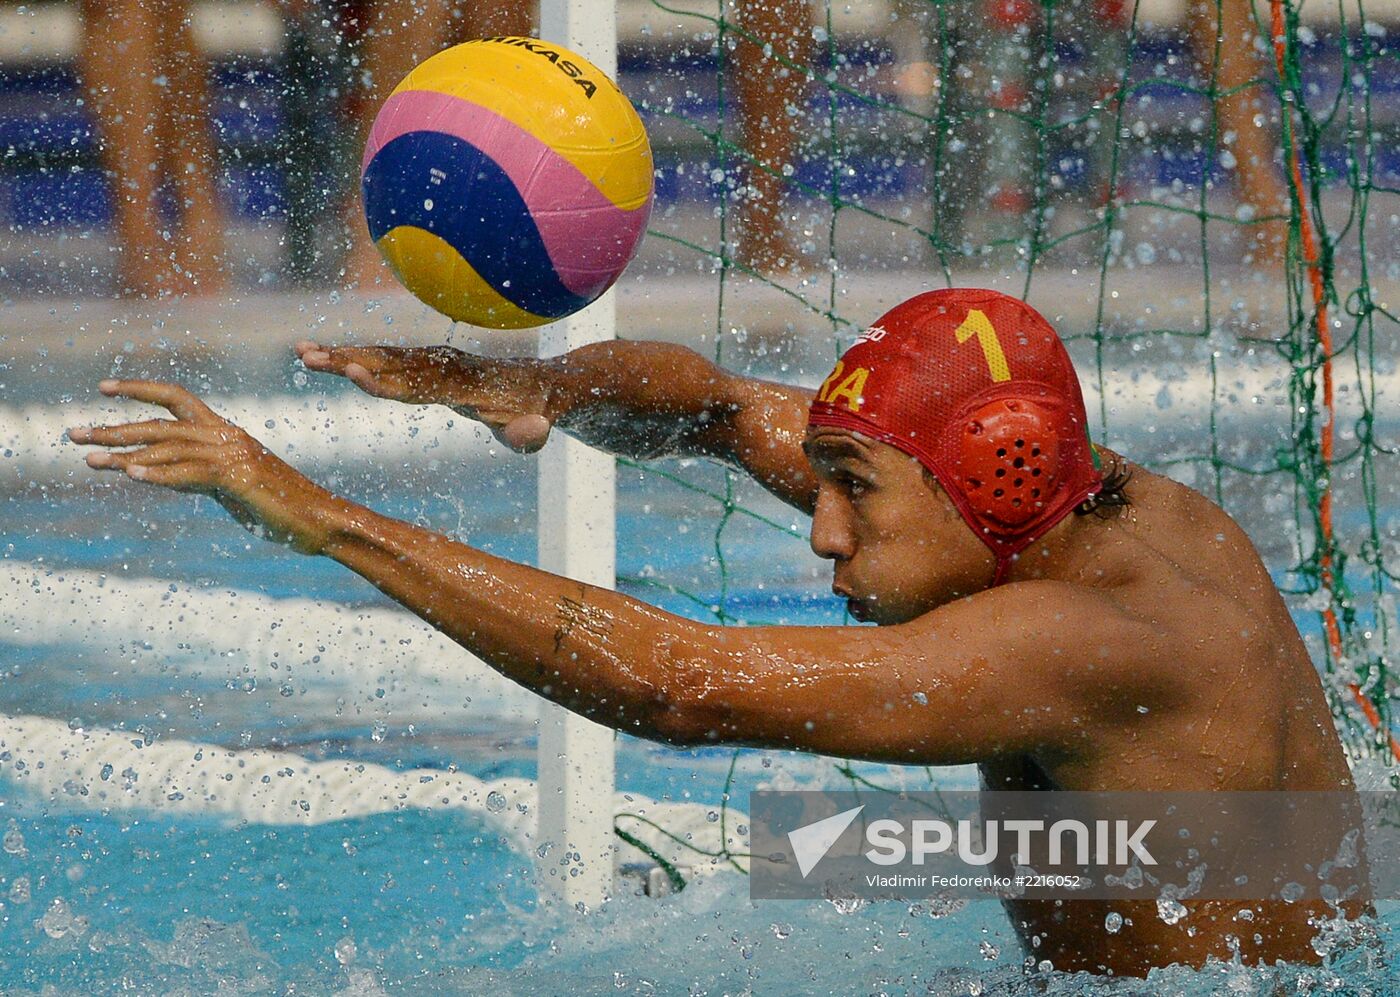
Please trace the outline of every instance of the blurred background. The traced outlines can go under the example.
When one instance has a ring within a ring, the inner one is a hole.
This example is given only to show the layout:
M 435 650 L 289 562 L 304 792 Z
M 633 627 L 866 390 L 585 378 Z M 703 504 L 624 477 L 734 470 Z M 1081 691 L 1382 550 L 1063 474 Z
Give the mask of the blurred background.
M 1221 161 L 1206 196 L 1224 214 L 1248 222 L 1289 211 L 1277 158 L 1277 99 L 1248 80 L 1274 75 L 1267 46 L 1228 46 L 1216 70 L 1211 63 L 1214 21 L 1250 16 L 1241 1 L 1195 10 L 1180 0 L 1147 0 L 1138 6 L 1128 70 L 1135 83 L 1119 143 L 1111 142 L 1114 91 L 1128 51 L 1131 8 L 1120 0 L 1075 0 L 1069 4 L 872 2 L 814 7 L 792 0 L 761 3 L 619 3 L 619 81 L 650 126 L 657 162 L 657 223 L 687 241 L 718 248 L 714 206 L 727 198 L 735 212 L 723 243 L 736 263 L 773 276 L 827 268 L 826 214 L 850 204 L 840 242 L 871 268 L 1009 264 L 987 251 L 1026 232 L 1028 211 L 1049 204 L 1040 242 L 1082 229 L 1104 202 L 1116 150 L 1119 199 L 1199 192 L 1203 158 Z M 454 39 L 533 30 L 530 4 L 386 4 L 300 0 L 89 0 L 0 5 L 0 295 L 10 299 L 216 295 L 232 289 L 365 287 L 386 282 L 357 209 L 358 166 L 368 116 L 413 62 Z M 1309 81 L 1324 98 L 1346 80 L 1349 49 L 1338 39 L 1362 29 L 1381 39 L 1400 19 L 1400 2 L 1368 3 L 1361 26 L 1342 7 L 1308 5 L 1301 11 Z M 1376 174 L 1381 184 L 1400 185 L 1400 63 L 1392 55 L 1370 64 Z M 1259 222 L 1247 231 L 1216 227 L 1230 255 L 1280 256 L 1285 229 Z M 1197 260 L 1203 251 L 1194 225 L 1158 224 L 1150 236 L 1154 257 Z M 653 238 L 644 246 L 642 268 L 674 264 L 677 244 Z M 1217 134 L 1200 88 L 1245 89 L 1219 102 Z M 1057 20 L 1051 51 L 1041 52 L 1040 24 L 1047 8 Z M 1053 60 L 1048 93 L 1032 84 L 1033 64 Z M 1341 168 L 1345 134 L 1321 159 Z M 1070 261 L 1095 247 L 1061 245 Z

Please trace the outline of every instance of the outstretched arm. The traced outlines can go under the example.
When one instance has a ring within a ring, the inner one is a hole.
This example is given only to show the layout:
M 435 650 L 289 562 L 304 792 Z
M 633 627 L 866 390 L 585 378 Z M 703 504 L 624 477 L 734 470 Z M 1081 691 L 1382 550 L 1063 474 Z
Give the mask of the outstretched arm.
M 87 462 L 154 484 L 213 495 L 247 528 L 309 554 L 322 554 L 340 561 L 514 681 L 575 712 L 627 733 L 675 744 L 727 742 L 910 763 L 943 764 L 1066 745 L 1084 734 L 1081 718 L 1093 709 L 1082 689 L 1113 702 L 1135 702 L 1104 673 L 1076 675 L 1072 655 L 1088 627 L 1111 628 L 1119 642 L 1130 625 L 1101 604 L 1077 606 L 1072 590 L 1029 583 L 950 604 L 911 623 L 883 629 L 802 627 L 734 628 L 707 626 L 663 612 L 637 600 L 506 561 L 415 526 L 384 517 L 318 487 L 181 388 L 156 382 L 106 381 L 102 391 L 166 406 L 177 418 L 69 431 L 75 442 L 136 449 L 92 452 Z M 1133 634 L 1134 646 L 1151 647 L 1150 634 Z
M 706 456 L 744 470 L 786 502 L 810 513 L 816 484 L 801 448 L 810 393 L 805 390 L 730 374 L 687 348 L 662 343 L 613 341 L 590 345 L 551 360 L 482 358 L 452 348 L 322 347 L 310 341 L 297 344 L 297 351 L 308 368 L 344 376 L 369 393 L 413 404 L 442 404 L 488 425 L 505 444 L 527 453 L 540 448 L 554 424 L 587 444 L 614 454 L 641 460 L 672 455 Z
M 87 456 L 89 466 L 123 472 L 133 479 L 178 490 L 212 495 L 249 531 L 307 554 L 328 556 L 343 563 L 511 679 L 577 713 L 638 736 L 669 741 L 676 698 L 694 679 L 668 660 L 661 634 L 674 638 L 693 625 L 629 598 L 497 558 L 419 527 L 384 517 L 314 484 L 181 387 L 151 381 L 103 381 L 102 392 L 164 406 L 177 418 L 69 430 L 71 440 L 106 447 Z

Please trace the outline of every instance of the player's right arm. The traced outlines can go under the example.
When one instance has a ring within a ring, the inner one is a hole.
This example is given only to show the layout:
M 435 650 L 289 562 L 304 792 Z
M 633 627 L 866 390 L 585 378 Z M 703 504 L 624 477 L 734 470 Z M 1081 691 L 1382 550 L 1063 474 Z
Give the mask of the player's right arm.
M 719 459 L 748 472 L 767 489 L 797 508 L 812 512 L 816 483 L 802 448 L 810 391 L 730 374 L 686 347 L 650 342 L 610 341 L 586 346 L 554 359 L 490 359 L 450 348 L 322 347 L 313 342 L 298 343 L 296 351 L 309 369 L 345 376 L 367 393 L 412 404 L 443 404 L 488 426 L 504 444 L 525 453 L 540 449 L 554 424 L 592 447 L 639 460 L 680 454 Z

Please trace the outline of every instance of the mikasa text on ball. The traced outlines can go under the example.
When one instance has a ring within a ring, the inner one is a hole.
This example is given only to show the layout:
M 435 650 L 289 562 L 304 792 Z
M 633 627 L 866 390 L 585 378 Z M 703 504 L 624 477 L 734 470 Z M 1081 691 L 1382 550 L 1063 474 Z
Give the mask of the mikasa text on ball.
M 578 311 L 609 289 L 634 257 L 650 213 L 653 191 L 652 156 L 645 131 L 635 109 L 613 82 L 587 60 L 561 47 L 535 39 L 506 37 L 470 41 L 435 54 L 413 70 L 391 94 L 372 126 L 362 165 L 362 186 L 369 232 L 402 283 L 423 301 L 457 321 L 500 329 L 539 326 Z

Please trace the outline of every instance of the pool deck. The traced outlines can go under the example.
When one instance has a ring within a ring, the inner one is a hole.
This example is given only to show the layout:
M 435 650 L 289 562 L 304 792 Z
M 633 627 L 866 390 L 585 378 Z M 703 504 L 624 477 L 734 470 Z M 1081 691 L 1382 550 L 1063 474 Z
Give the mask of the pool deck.
M 465 349 L 495 355 L 533 355 L 538 335 L 532 330 L 489 332 L 454 325 L 397 288 L 378 288 L 371 292 L 244 292 L 222 298 L 194 298 L 155 303 L 86 298 L 21 300 L 0 307 L 0 355 L 17 361 L 45 357 L 60 367 L 65 354 L 72 359 L 152 351 L 189 356 L 268 355 L 306 337 L 325 343 L 433 344 L 448 341 Z M 737 365 L 780 353 L 797 368 L 831 357 L 834 313 L 846 337 L 904 298 L 945 285 L 938 272 L 923 268 L 839 275 L 834 295 L 827 275 L 771 282 L 732 271 L 724 283 L 723 323 L 718 308 L 718 277 L 706 274 L 664 276 L 644 271 L 624 277 L 617 287 L 618 337 L 682 343 L 711 356 L 721 335 L 724 360 Z M 1201 270 L 1193 266 L 1165 266 L 1111 271 L 1101 319 L 1109 335 L 1162 328 L 1201 333 L 1204 314 Z M 1275 337 L 1287 330 L 1286 297 L 1276 277 L 1237 270 L 1220 272 L 1212 281 L 1213 324 L 1252 336 Z M 1096 277 L 1059 268 L 1036 271 L 1029 298 L 1066 337 L 1093 331 L 1100 308 Z M 1024 273 L 997 277 L 980 270 L 959 281 L 1020 294 L 1025 285 Z M 1371 281 L 1375 301 L 1394 310 L 1400 303 L 1400 281 Z

